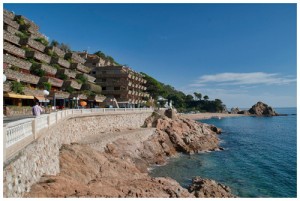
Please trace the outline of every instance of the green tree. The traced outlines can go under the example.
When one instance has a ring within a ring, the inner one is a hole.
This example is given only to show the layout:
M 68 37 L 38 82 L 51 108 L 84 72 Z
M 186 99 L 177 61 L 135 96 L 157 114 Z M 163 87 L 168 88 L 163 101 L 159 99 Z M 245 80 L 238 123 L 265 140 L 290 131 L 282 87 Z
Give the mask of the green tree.
M 202 96 L 202 94 L 200 93 L 194 92 L 195 97 L 199 100 L 201 100 Z
M 203 97 L 205 101 L 206 101 L 210 98 L 206 95 Z

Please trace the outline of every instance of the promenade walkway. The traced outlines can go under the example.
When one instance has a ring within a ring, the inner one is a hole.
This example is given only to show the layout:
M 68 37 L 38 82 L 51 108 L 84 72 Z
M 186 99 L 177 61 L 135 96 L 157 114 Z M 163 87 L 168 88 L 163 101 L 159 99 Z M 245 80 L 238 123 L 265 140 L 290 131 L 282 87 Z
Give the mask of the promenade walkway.
M 86 116 L 98 114 L 104 115 L 107 114 L 124 114 L 128 113 L 148 111 L 153 111 L 153 109 L 147 108 L 94 108 L 90 109 L 73 109 L 63 110 L 55 112 L 48 114 L 43 114 L 37 117 L 30 116 L 10 117 L 4 117 L 3 134 L 3 142 L 4 162 L 20 151 L 29 144 L 42 135 L 44 129 L 47 129 L 67 118 L 70 118 L 78 116 Z

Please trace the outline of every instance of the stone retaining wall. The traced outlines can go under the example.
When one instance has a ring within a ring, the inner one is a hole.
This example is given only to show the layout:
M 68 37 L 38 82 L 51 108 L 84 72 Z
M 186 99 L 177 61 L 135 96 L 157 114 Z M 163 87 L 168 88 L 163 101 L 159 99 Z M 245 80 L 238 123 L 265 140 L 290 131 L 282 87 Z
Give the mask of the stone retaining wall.
M 112 132 L 116 129 L 132 128 L 133 129 L 142 126 L 146 118 L 150 116 L 152 112 L 149 111 L 137 112 L 125 114 L 106 114 L 82 115 L 75 117 L 67 118 L 52 126 L 41 131 L 42 135 L 37 139 L 21 151 L 19 155 L 14 158 L 10 163 L 4 166 L 3 177 L 4 177 L 3 184 L 3 197 L 22 197 L 25 192 L 29 192 L 31 187 L 34 183 L 38 182 L 42 175 L 46 174 L 49 175 L 55 175 L 59 173 L 59 149 L 62 144 L 68 144 L 79 141 L 87 136 L 94 135 L 105 132 Z

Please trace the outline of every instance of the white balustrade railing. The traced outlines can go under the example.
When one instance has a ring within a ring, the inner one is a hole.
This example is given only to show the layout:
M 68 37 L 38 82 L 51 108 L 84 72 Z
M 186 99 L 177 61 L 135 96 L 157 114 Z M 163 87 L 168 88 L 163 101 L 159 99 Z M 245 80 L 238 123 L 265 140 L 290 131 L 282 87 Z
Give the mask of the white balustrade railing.
M 33 134 L 32 125 L 32 119 L 26 119 L 22 120 L 15 122 L 8 123 L 6 126 L 6 142 L 4 142 L 6 146 L 7 147 L 8 147 L 14 144 L 28 136 L 32 135 Z
M 48 128 L 49 124 L 48 126 L 48 115 L 42 115 L 37 117 L 36 117 L 34 121 L 35 127 L 35 131 L 34 129 L 35 133 L 36 133 L 45 128 Z
M 3 136 L 4 150 L 7 148 L 12 146 L 18 142 L 23 140 L 28 136 L 32 135 L 32 141 L 38 137 L 38 133 L 43 129 L 48 128 L 63 119 L 67 117 L 74 116 L 86 115 L 96 113 L 103 113 L 103 114 L 107 113 L 111 114 L 115 113 L 130 112 L 147 111 L 151 112 L 154 109 L 146 108 L 94 108 L 90 109 L 71 109 L 55 112 L 48 114 L 44 114 L 37 117 L 20 120 L 14 122 L 8 123 L 4 125 L 4 130 L 5 132 Z M 25 147 L 19 147 L 15 150 L 18 151 Z M 6 159 L 5 153 L 4 155 L 4 162 Z
M 56 119 L 57 117 L 56 113 L 50 113 L 49 116 L 49 126 L 55 124 L 56 123 Z

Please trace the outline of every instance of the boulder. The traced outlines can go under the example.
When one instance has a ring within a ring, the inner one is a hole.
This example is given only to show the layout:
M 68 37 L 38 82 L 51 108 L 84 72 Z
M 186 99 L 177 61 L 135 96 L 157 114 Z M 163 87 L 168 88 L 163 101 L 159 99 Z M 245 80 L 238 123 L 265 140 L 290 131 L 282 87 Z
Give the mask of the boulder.
M 200 198 L 232 198 L 237 197 L 232 194 L 231 195 L 231 190 L 229 187 L 216 182 L 216 181 L 208 179 L 203 179 L 199 177 L 195 177 L 192 182 L 188 189 L 190 193 L 194 194 L 195 197 Z
M 250 114 L 251 114 L 259 116 L 278 116 L 278 115 L 273 108 L 262 102 L 257 102 L 256 104 L 251 107 L 252 108 L 248 110 Z

